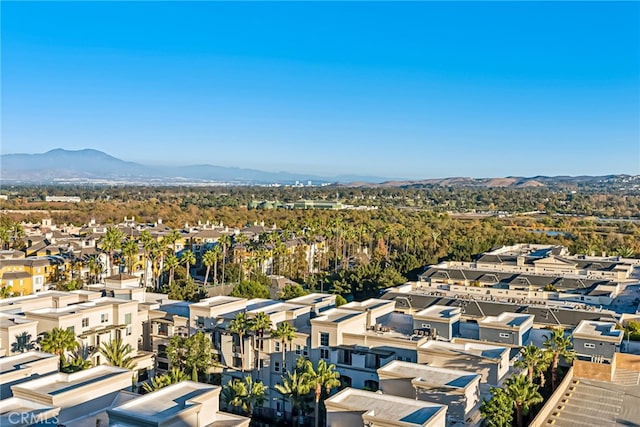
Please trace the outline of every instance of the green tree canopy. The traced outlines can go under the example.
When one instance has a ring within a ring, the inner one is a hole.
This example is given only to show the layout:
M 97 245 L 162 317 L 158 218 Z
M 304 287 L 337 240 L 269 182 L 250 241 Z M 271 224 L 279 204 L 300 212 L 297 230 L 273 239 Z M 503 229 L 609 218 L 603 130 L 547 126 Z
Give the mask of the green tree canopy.
M 233 291 L 231 292 L 231 296 L 251 299 L 254 298 L 270 298 L 269 289 L 261 283 L 254 281 L 242 281 L 234 287 Z
M 309 291 L 305 290 L 302 286 L 298 284 L 293 285 L 287 284 L 283 289 L 278 295 L 278 299 L 287 300 L 295 298 L 309 294 Z

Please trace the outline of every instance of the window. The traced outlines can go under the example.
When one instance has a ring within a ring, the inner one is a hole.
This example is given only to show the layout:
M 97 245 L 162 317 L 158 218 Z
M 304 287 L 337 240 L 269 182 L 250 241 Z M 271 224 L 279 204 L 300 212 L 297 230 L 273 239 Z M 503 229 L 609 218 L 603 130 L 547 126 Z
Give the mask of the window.
M 126 313 L 124 317 L 126 326 L 127 325 L 130 325 L 132 322 L 132 314 L 130 313 Z
M 147 368 L 141 368 L 143 369 L 139 369 L 138 372 L 137 378 L 138 382 L 142 382 L 147 380 L 149 378 L 149 374 Z
M 280 372 L 280 362 L 274 362 L 274 371 L 276 372 Z
M 329 334 L 327 333 L 320 333 L 320 345 L 323 346 L 329 346 Z
M 85 328 L 89 326 L 89 318 L 83 318 L 82 321 L 82 327 Z
M 329 349 L 325 348 L 321 348 L 320 351 L 320 357 L 323 359 L 329 359 Z
M 275 341 L 275 346 L 274 348 L 276 352 L 280 352 L 281 350 L 281 345 L 280 341 Z
M 303 348 L 303 354 L 304 356 L 308 356 L 308 347 L 305 345 Z
M 584 343 L 584 348 L 594 349 L 595 348 L 595 344 L 591 343 Z
M 500 333 L 499 336 L 501 338 L 509 338 L 512 336 L 508 333 Z
M 234 357 L 233 360 L 233 364 L 235 368 L 240 368 L 242 365 L 242 359 L 239 357 Z
M 158 362 L 158 369 L 163 370 L 168 370 L 169 368 L 168 362 Z
M 71 326 L 67 328 L 67 330 L 74 334 L 75 334 L 75 330 L 74 326 Z
M 200 327 L 204 327 L 204 317 L 202 316 L 198 316 L 197 319 L 197 326 Z
M 364 389 L 370 391 L 377 391 L 379 386 L 377 381 L 371 380 L 366 380 L 364 384 Z
M 296 343 L 296 348 L 295 353 L 296 355 L 300 355 L 301 353 L 301 346 L 297 344 Z
M 105 323 L 108 322 L 108 315 L 107 313 L 103 313 L 102 315 L 101 313 L 101 323 Z

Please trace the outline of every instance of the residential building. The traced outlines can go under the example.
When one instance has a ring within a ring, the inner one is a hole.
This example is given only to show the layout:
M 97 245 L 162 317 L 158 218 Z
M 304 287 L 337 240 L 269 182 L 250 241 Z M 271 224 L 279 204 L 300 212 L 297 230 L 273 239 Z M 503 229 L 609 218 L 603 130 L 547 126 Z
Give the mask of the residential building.
M 34 379 L 57 372 L 59 365 L 59 357 L 53 354 L 36 351 L 29 351 L 11 356 L 0 358 L 0 399 L 4 400 L 12 396 L 11 387 L 20 383 Z
M 439 404 L 424 401 L 350 388 L 347 388 L 328 398 L 325 402 L 327 413 L 327 427 L 362 427 L 366 426 L 387 427 L 396 427 L 400 426 L 413 427 L 444 427 L 446 423 L 446 407 Z
M 447 406 L 447 418 L 464 423 L 471 416 L 473 411 L 478 409 L 478 405 L 480 401 L 480 382 L 481 376 L 471 371 L 462 371 L 433 367 L 428 365 L 399 361 L 392 361 L 377 370 L 379 379 L 380 389 L 385 395 L 392 395 L 441 404 Z
M 0 356 L 10 355 L 24 352 L 32 348 L 38 334 L 37 329 L 37 321 L 30 320 L 21 315 L 9 314 L 0 312 Z
M 442 305 L 461 308 L 461 317 L 463 321 L 478 321 L 487 316 L 497 316 L 504 312 L 523 313 L 533 315 L 535 324 L 541 327 L 563 327 L 567 329 L 574 329 L 581 320 L 598 320 L 605 319 L 616 322 L 619 315 L 613 311 L 580 304 L 568 305 L 551 304 L 543 301 L 528 301 L 517 299 L 510 299 L 500 300 L 489 297 L 476 297 L 465 295 L 451 295 L 422 288 L 418 283 L 412 282 L 389 289 L 380 298 L 395 301 L 396 305 L 396 311 L 411 315 L 423 309 L 433 305 Z
M 109 426 L 128 427 L 147 426 L 154 427 L 171 426 L 175 427 L 212 426 L 239 427 L 248 427 L 250 422 L 248 418 L 219 411 L 219 406 L 221 387 L 189 381 L 183 381 L 145 395 L 134 398 L 114 407 L 107 409 Z
M 413 315 L 414 321 L 414 329 L 420 332 L 427 333 L 434 337 L 439 336 L 448 340 L 460 335 L 460 327 L 461 311 L 460 307 L 454 307 L 437 305 L 433 305 L 417 312 Z
M 616 324 L 611 322 L 583 321 L 572 331 L 574 349 L 578 357 L 593 361 L 604 362 L 610 363 L 616 352 L 620 352 L 620 346 L 624 335 L 622 330 L 616 329 Z
M 103 365 L 69 374 L 56 373 L 14 385 L 11 387 L 14 398 L 32 402 L 43 405 L 50 410 L 54 408 L 59 408 L 59 412 L 56 417 L 58 424 L 67 424 L 110 405 L 121 390 L 132 387 L 132 371 L 125 369 Z
M 51 271 L 53 268 L 52 261 L 45 257 L 36 257 L 34 258 L 0 259 L 0 287 L 7 287 L 12 293 L 20 295 L 27 295 L 45 290 L 50 280 Z
M 481 382 L 493 386 L 501 384 L 509 371 L 510 348 L 506 347 L 466 340 L 455 340 L 451 342 L 430 340 L 421 344 L 418 348 L 418 363 L 435 367 L 475 372 L 481 375 Z
M 529 314 L 520 314 L 505 312 L 497 316 L 488 316 L 478 321 L 479 328 L 480 340 L 517 346 L 521 346 L 526 345 L 529 341 L 530 332 L 533 327 L 534 316 Z

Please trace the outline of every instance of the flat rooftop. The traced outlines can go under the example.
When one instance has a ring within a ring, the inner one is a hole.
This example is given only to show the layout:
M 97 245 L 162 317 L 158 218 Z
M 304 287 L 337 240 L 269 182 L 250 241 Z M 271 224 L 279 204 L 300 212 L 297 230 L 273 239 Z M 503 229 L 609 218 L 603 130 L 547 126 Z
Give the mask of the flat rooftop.
M 129 418 L 160 423 L 176 416 L 181 412 L 199 403 L 193 400 L 206 394 L 211 393 L 219 389 L 221 387 L 189 381 L 184 381 L 164 388 L 129 401 L 110 410 L 110 412 Z
M 562 404 L 562 409 L 554 408 L 544 424 L 561 427 L 586 426 L 590 427 L 611 426 L 640 426 L 640 398 L 638 394 L 639 384 L 625 386 L 610 382 L 581 379 L 574 379 L 569 386 L 574 388 L 569 395 L 565 394 L 566 402 Z
M 371 298 L 361 302 L 354 301 L 343 305 L 339 308 L 346 309 L 352 309 L 362 311 L 364 311 L 368 309 L 373 310 L 385 306 L 395 305 L 395 301 Z
M 453 318 L 461 315 L 461 308 L 441 305 L 433 305 L 415 313 L 415 318 L 421 318 L 442 319 L 444 320 Z
M 0 401 L 0 426 L 29 426 L 34 424 L 38 421 L 42 421 L 59 415 L 60 408 L 35 402 L 20 398 L 12 397 Z
M 288 300 L 288 302 L 292 303 L 309 305 L 316 304 L 327 301 L 335 301 L 335 295 L 331 294 L 313 293 L 298 297 Z
M 0 312 L 0 328 L 3 329 L 25 324 L 34 323 L 38 321 L 27 319 L 21 315 L 17 315 Z
M 30 363 L 42 360 L 55 358 L 57 363 L 58 357 L 54 354 L 36 351 L 31 351 L 22 353 L 12 356 L 4 357 L 0 358 L 0 373 L 4 374 L 5 373 L 21 369 Z
M 504 353 L 509 351 L 509 348 L 494 345 L 475 343 L 458 343 L 433 340 L 429 340 L 419 346 L 418 350 L 432 351 L 441 353 L 445 353 L 451 356 L 451 358 L 467 358 L 470 356 L 491 359 L 500 359 Z
M 328 411 L 335 410 L 364 412 L 363 418 L 377 419 L 381 421 L 399 422 L 419 426 L 426 426 L 439 415 L 445 416 L 446 406 L 423 401 L 382 394 L 351 388 L 346 388 L 325 401 Z
M 485 318 L 478 321 L 479 326 L 492 327 L 510 327 L 521 328 L 525 323 L 529 322 L 532 324 L 535 316 L 528 314 L 521 314 L 508 312 L 504 312 L 496 316 L 488 316 Z
M 582 320 L 572 333 L 574 337 L 612 341 L 620 343 L 623 338 L 623 330 L 617 330 L 615 324 L 611 322 L 603 322 Z
M 440 388 L 444 387 L 460 389 L 466 389 L 476 381 L 480 381 L 481 375 L 470 372 L 443 368 L 434 367 L 422 364 L 394 360 L 377 370 L 379 376 L 396 378 L 415 379 L 416 385 L 424 387 L 436 387 Z
M 116 376 L 126 373 L 129 375 L 130 371 L 126 369 L 103 365 L 76 372 L 71 374 L 57 373 L 22 383 L 12 387 L 16 390 L 24 390 L 30 394 L 47 395 L 53 396 L 86 386 L 93 385 L 98 386 L 97 382 L 107 381 Z
M 338 308 L 333 308 L 324 312 L 319 316 L 311 320 L 313 324 L 314 322 L 334 323 L 338 323 L 349 320 L 357 316 L 363 316 L 365 313 L 346 309 Z
M 263 312 L 270 316 L 278 313 L 290 311 L 294 311 L 304 309 L 310 310 L 310 306 L 299 304 L 294 304 L 286 302 L 277 302 L 277 303 L 257 308 L 248 312 L 251 313 L 256 313 Z
M 216 307 L 231 303 L 238 302 L 244 300 L 244 298 L 233 297 L 227 296 L 217 296 L 215 297 L 207 298 L 199 301 L 199 302 L 191 304 L 192 307 Z

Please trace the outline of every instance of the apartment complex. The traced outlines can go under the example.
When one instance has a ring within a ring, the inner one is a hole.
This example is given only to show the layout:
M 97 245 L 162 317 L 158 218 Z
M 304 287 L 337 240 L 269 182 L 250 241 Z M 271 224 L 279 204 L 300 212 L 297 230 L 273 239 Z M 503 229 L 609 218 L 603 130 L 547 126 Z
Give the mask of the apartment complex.
M 632 280 L 632 272 L 638 265 L 638 261 L 615 256 L 609 257 L 600 257 L 581 255 L 569 255 L 567 248 L 560 246 L 525 244 L 500 247 L 478 256 L 477 260 L 472 262 L 448 261 L 428 267 L 420 276 L 416 286 L 425 290 L 445 293 L 449 295 L 464 295 L 486 300 L 516 300 L 532 302 L 557 301 L 590 305 L 609 305 L 621 289 L 621 285 Z
M 107 343 L 115 339 L 119 339 L 136 351 L 135 362 L 141 380 L 146 379 L 155 369 L 155 356 L 151 353 L 137 351 L 142 349 L 143 324 L 149 317 L 148 307 L 136 300 L 123 299 L 110 297 L 103 297 L 101 292 L 80 290 L 70 292 L 46 291 L 32 295 L 0 300 L 0 352 L 6 355 L 17 354 L 29 349 L 39 347 L 39 341 L 43 334 L 55 328 L 71 330 L 76 335 L 80 350 L 94 365 L 104 365 L 105 361 L 98 351 L 102 343 Z

